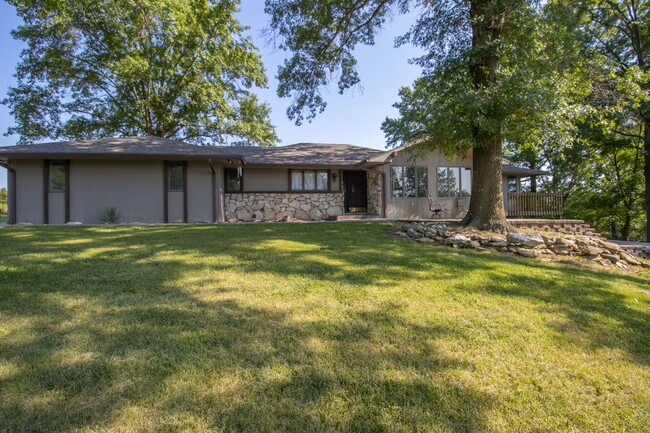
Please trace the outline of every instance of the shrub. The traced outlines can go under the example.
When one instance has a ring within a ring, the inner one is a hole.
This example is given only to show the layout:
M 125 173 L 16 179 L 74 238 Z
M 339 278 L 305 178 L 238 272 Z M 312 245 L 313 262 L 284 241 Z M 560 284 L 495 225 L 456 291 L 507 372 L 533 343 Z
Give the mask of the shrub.
M 118 223 L 122 216 L 122 211 L 117 209 L 114 205 L 105 209 L 100 217 L 101 221 L 107 224 L 114 224 Z

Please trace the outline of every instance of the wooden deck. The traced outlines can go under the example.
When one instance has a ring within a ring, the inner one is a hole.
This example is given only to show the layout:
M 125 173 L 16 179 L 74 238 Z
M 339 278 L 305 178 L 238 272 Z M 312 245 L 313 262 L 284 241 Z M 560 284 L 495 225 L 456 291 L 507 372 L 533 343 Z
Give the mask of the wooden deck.
M 506 208 L 506 215 L 509 217 L 562 217 L 563 213 L 563 204 L 562 195 L 558 193 L 525 193 L 509 192 L 507 197 Z

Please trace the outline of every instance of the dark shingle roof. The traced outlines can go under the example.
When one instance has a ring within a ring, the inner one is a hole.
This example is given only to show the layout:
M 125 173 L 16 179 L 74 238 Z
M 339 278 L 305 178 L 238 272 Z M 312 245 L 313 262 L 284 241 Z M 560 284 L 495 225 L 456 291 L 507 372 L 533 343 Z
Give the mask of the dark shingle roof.
M 225 158 L 240 159 L 248 165 L 333 166 L 353 166 L 370 157 L 382 153 L 380 150 L 345 144 L 300 143 L 286 146 L 261 148 L 262 147 L 242 147 L 202 146 L 156 137 L 149 136 L 145 137 L 129 137 L 47 143 L 4 147 L 0 147 L 0 159 L 11 157 L 40 157 L 44 158 L 71 157 L 106 157 L 117 158 L 140 157 L 191 158 Z
M 251 147 L 237 148 L 237 151 L 243 154 L 248 165 L 298 165 L 321 166 L 353 166 L 374 155 L 382 153 L 382 151 L 374 149 L 346 144 L 301 143 L 291 145 L 269 148 Z
M 46 156 L 50 157 L 76 155 L 82 156 L 123 157 L 134 156 L 145 157 L 149 156 L 154 157 L 237 157 L 241 154 L 233 148 L 228 148 L 208 146 L 198 146 L 179 141 L 150 136 L 143 137 L 133 137 L 111 138 L 45 143 L 4 147 L 0 147 L 0 156 Z

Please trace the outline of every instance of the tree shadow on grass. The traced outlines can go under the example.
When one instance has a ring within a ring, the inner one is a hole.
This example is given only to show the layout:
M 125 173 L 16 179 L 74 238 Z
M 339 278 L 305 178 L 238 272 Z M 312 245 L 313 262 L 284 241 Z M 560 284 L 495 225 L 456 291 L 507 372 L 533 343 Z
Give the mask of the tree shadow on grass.
M 126 428 L 119 424 L 135 406 L 141 414 L 132 430 L 319 431 L 483 431 L 494 397 L 453 378 L 453 372 L 471 370 L 473 366 L 445 356 L 435 350 L 432 340 L 457 336 L 453 327 L 427 326 L 406 321 L 398 304 L 383 303 L 380 307 L 352 310 L 336 320 L 300 322 L 279 307 L 255 308 L 227 296 L 238 289 L 219 280 L 219 273 L 237 269 L 248 276 L 276 275 L 318 283 L 352 285 L 357 291 L 393 286 L 407 279 L 415 284 L 435 277 L 455 290 L 488 295 L 525 298 L 564 315 L 587 333 L 589 344 L 622 348 L 641 364 L 648 364 L 648 312 L 630 308 L 624 295 L 615 289 L 623 281 L 647 290 L 649 281 L 637 277 L 598 273 L 497 255 L 455 251 L 399 241 L 389 236 L 390 225 L 324 225 L 317 231 L 307 225 L 149 227 L 145 229 L 33 228 L 0 233 L 10 243 L 0 278 L 0 329 L 5 329 L 0 346 L 0 431 L 69 431 L 81 429 Z M 207 302 L 178 284 L 188 272 L 210 274 L 198 284 L 225 297 Z M 481 272 L 484 278 L 470 284 L 454 284 L 461 275 Z M 191 257 L 209 257 L 206 262 L 192 261 Z M 559 335 L 570 339 L 570 333 L 560 329 Z
M 178 287 L 177 280 L 189 271 L 205 268 L 183 259 L 156 259 L 156 250 L 173 250 L 173 246 L 145 236 L 135 240 L 150 247 L 132 250 L 130 238 L 95 239 L 89 243 L 71 243 L 55 248 L 50 245 L 31 254 L 43 238 L 36 239 L 33 246 L 14 245 L 0 279 L 2 329 L 4 338 L 0 342 L 0 431 L 58 431 L 130 429 L 120 423 L 127 418 L 135 431 L 223 429 L 229 431 L 411 431 L 436 426 L 452 431 L 481 431 L 491 396 L 453 381 L 444 372 L 472 367 L 441 355 L 427 343 L 448 333 L 447 329 L 412 324 L 401 317 L 398 305 L 358 312 L 333 322 L 298 322 L 278 308 L 252 308 L 233 299 L 205 301 Z M 384 341 L 392 341 L 392 347 L 381 347 Z M 138 417 L 127 415 L 137 407 Z

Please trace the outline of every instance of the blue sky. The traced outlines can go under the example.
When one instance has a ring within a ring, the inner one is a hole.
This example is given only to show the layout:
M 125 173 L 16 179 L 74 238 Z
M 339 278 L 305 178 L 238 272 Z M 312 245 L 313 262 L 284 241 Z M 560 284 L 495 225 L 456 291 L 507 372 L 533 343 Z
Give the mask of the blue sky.
M 238 17 L 241 23 L 250 27 L 248 33 L 254 40 L 262 57 L 269 79 L 268 89 L 261 89 L 257 92 L 261 100 L 268 102 L 272 109 L 271 117 L 281 141 L 280 145 L 305 142 L 348 143 L 377 148 L 385 148 L 385 140 L 380 126 L 385 117 L 397 115 L 392 105 L 398 100 L 397 92 L 400 87 L 411 84 L 420 72 L 419 67 L 408 64 L 408 59 L 415 57 L 421 52 L 409 46 L 394 48 L 394 39 L 405 32 L 413 21 L 413 15 L 395 15 L 379 36 L 374 46 L 358 48 L 356 54 L 362 86 L 339 96 L 335 83 L 323 92 L 329 107 L 309 123 L 297 126 L 285 116 L 290 100 L 276 96 L 277 82 L 275 78 L 278 67 L 289 54 L 268 45 L 261 32 L 268 24 L 268 18 L 264 13 L 263 0 L 243 0 Z M 4 98 L 9 87 L 15 84 L 14 71 L 23 45 L 11 38 L 10 30 L 16 28 L 20 22 L 16 16 L 13 7 L 4 2 L 0 2 L 0 51 L 4 59 L 0 64 L 0 99 Z M 6 106 L 0 106 L 0 133 L 4 134 L 14 122 Z M 0 135 L 0 146 L 13 145 L 19 137 Z M 6 186 L 6 171 L 0 167 L 0 187 Z

